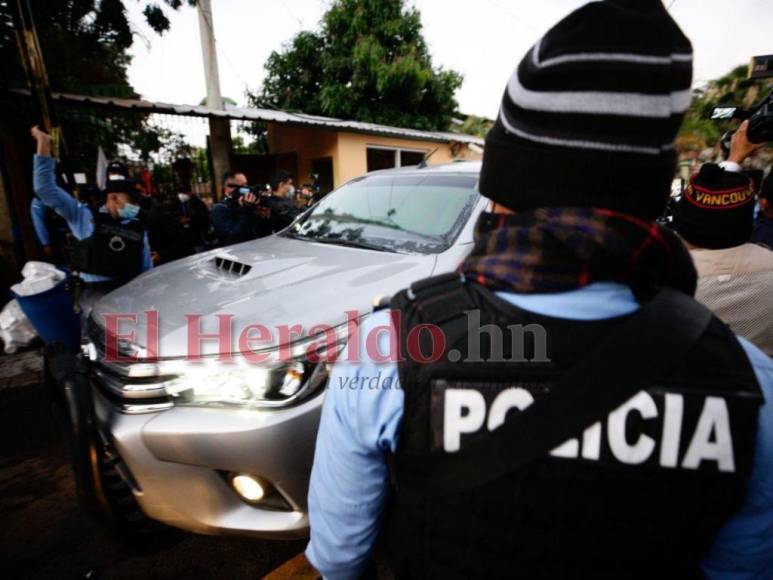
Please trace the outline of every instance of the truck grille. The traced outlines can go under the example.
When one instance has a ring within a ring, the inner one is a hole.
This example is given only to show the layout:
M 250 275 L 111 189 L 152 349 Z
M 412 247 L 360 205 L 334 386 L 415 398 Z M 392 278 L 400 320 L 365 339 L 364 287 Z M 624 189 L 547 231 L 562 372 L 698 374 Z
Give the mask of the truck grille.
M 121 411 L 132 414 L 154 412 L 170 408 L 174 405 L 166 390 L 164 382 L 176 378 L 172 375 L 163 375 L 159 373 L 156 363 L 143 362 L 129 363 L 107 361 L 105 357 L 106 329 L 99 324 L 92 313 L 87 322 L 87 335 L 89 340 L 87 356 L 91 363 L 91 374 L 93 383 L 112 400 L 120 405 Z M 130 345 L 118 341 L 118 355 L 133 356 L 134 352 Z

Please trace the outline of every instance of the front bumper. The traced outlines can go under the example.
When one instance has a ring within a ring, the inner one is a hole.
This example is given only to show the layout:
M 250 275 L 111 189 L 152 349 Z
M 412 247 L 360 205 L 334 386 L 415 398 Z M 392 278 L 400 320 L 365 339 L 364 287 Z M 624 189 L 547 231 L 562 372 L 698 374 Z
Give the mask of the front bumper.
M 177 407 L 161 404 L 156 408 L 127 405 L 92 377 L 92 393 L 96 423 L 125 464 L 135 497 L 146 515 L 174 527 L 202 534 L 233 534 L 275 539 L 307 537 L 308 533 L 307 492 L 323 396 L 318 394 L 292 407 L 279 409 L 242 409 Z M 245 473 L 267 480 L 288 503 L 288 510 L 266 508 L 243 501 L 228 483 L 225 473 Z

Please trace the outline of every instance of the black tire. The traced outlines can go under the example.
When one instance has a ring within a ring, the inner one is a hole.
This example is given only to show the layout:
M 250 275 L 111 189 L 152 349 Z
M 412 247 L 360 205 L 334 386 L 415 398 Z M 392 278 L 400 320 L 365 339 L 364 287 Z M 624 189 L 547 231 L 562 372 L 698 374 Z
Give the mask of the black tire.
M 139 489 L 130 472 L 113 445 L 108 435 L 100 431 L 94 413 L 88 365 L 82 358 L 58 345 L 48 345 L 45 350 L 44 371 L 47 391 L 53 405 L 63 411 L 59 416 L 64 416 L 70 441 L 71 459 L 80 505 L 87 514 L 108 530 L 115 539 L 130 548 L 146 553 L 164 549 L 180 541 L 186 535 L 181 531 L 170 527 L 148 517 L 142 510 L 135 497 L 133 489 Z
M 186 535 L 181 531 L 165 525 L 147 516 L 141 508 L 136 499 L 132 488 L 136 485 L 127 467 L 113 447 L 102 434 L 96 432 L 93 441 L 93 449 L 90 453 L 91 470 L 94 476 L 94 498 L 99 505 L 98 519 L 105 524 L 118 541 L 132 548 L 146 553 L 165 549 L 179 542 Z

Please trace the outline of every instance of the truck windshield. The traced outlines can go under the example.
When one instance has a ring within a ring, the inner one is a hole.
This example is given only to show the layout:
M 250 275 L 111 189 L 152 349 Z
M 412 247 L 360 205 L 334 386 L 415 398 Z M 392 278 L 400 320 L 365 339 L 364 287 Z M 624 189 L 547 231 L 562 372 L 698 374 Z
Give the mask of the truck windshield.
M 430 254 L 442 252 L 452 244 L 467 221 L 479 196 L 476 188 L 478 175 L 414 175 L 383 175 L 365 176 L 349 183 L 328 195 L 282 234 L 289 237 L 384 251 Z

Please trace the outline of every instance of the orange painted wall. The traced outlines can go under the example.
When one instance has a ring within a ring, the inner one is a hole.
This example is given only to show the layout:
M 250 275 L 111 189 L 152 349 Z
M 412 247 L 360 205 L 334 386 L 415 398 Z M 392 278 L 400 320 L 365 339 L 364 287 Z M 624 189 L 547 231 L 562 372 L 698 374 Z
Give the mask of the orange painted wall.
M 272 154 L 285 153 L 295 151 L 298 157 L 298 182 L 306 181 L 311 172 L 311 164 L 314 159 L 325 157 L 333 157 L 334 186 L 338 187 L 344 183 L 367 172 L 367 155 L 366 151 L 368 147 L 381 147 L 400 148 L 421 151 L 428 153 L 437 149 L 429 160 L 430 164 L 446 163 L 456 159 L 477 160 L 481 158 L 480 154 L 474 152 L 465 144 L 455 144 L 387 137 L 356 133 L 339 132 L 310 128 L 292 127 L 269 123 L 268 130 L 268 142 L 269 150 Z

